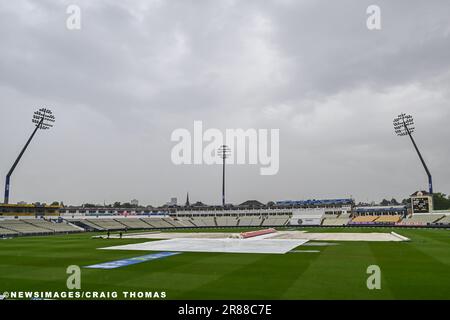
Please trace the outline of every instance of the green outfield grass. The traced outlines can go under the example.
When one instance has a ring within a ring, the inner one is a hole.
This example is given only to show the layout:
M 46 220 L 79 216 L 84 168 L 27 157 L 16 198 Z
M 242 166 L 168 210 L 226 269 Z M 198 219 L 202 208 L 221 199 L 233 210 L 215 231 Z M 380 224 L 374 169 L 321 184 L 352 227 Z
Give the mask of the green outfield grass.
M 295 250 L 319 250 L 319 253 L 289 253 L 282 255 L 255 254 L 187 253 L 111 270 L 93 269 L 82 269 L 81 287 L 83 291 L 165 291 L 168 299 L 450 299 L 450 232 L 443 229 L 395 229 L 394 231 L 411 239 L 411 242 L 338 242 L 336 246 L 299 247 Z M 149 241 L 145 239 L 92 239 L 92 233 L 39 237 L 28 237 L 0 240 L 0 294 L 5 291 L 66 291 L 66 268 L 70 265 L 84 266 L 148 254 L 141 251 L 124 251 L 96 250 L 100 247 Z M 369 265 L 378 265 L 382 271 L 381 290 L 368 290 L 366 285 L 367 275 L 366 270 Z M 388 228 L 307 228 L 312 232 L 389 232 L 393 230 Z M 236 229 L 217 229 L 212 231 L 236 231 Z

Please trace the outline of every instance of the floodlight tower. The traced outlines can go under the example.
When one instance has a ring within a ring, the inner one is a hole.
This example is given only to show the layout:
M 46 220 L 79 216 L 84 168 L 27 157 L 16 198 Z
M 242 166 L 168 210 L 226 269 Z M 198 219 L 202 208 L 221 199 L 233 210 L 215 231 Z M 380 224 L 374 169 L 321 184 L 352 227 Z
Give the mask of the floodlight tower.
M 23 155 L 36 133 L 38 129 L 47 130 L 53 127 L 53 123 L 55 122 L 55 118 L 51 110 L 45 108 L 41 108 L 35 112 L 31 121 L 35 124 L 35 128 L 33 132 L 18 156 L 11 168 L 7 174 L 6 178 L 4 199 L 4 203 L 8 204 L 9 202 L 10 182 L 10 178 L 16 167 Z
M 231 152 L 230 148 L 226 145 L 221 145 L 218 150 L 218 154 L 222 159 L 223 163 L 222 167 L 223 171 L 222 188 L 222 204 L 225 208 L 225 168 L 226 158 L 228 158 L 230 156 Z
M 433 194 L 432 176 L 412 136 L 412 134 L 415 130 L 413 116 L 409 115 L 403 113 L 394 119 L 393 123 L 395 131 L 398 136 L 403 136 L 407 135 L 409 136 L 416 151 L 425 170 L 428 177 L 429 189 L 429 194 Z

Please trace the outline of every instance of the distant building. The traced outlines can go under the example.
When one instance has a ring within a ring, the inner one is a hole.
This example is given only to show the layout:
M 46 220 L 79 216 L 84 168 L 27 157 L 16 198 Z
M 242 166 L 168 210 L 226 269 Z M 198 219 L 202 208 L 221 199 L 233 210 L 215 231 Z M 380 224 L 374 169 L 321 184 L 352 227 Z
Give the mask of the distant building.
M 248 200 L 244 202 L 239 205 L 239 206 L 244 207 L 263 207 L 264 205 L 264 204 L 256 200 Z
M 189 195 L 189 193 L 187 193 L 186 201 L 185 206 L 188 207 L 190 206 Z
M 130 204 L 133 206 L 138 206 L 139 205 L 139 201 L 136 199 L 132 199 L 134 200 L 131 200 Z
M 165 205 L 170 206 L 177 206 L 177 199 L 176 197 L 172 197 L 168 203 Z

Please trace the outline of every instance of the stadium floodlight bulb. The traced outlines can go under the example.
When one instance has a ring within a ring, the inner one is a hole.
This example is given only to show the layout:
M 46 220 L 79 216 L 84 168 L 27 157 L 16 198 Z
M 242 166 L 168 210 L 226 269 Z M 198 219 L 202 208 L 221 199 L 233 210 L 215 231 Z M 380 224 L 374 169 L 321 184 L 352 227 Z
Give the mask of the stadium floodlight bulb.
M 230 148 L 227 145 L 223 145 L 219 147 L 217 152 L 220 158 L 225 159 L 229 157 L 231 153 L 231 152 Z
M 55 117 L 50 109 L 44 108 L 40 109 L 34 113 L 33 117 L 32 122 L 36 124 L 36 126 L 40 129 L 47 130 L 53 127 L 53 123 L 55 122 Z
M 395 128 L 395 133 L 400 136 L 404 136 L 413 133 L 415 128 L 414 127 L 414 121 L 412 116 L 402 113 L 393 120 L 394 130 Z

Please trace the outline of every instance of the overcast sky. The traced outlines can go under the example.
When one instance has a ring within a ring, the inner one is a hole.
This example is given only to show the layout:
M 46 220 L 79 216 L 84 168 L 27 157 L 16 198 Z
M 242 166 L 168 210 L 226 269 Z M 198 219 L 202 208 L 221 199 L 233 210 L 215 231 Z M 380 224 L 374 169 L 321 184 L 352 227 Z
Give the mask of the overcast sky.
M 450 193 L 450 4 L 449 0 L 405 1 L 234 0 L 100 1 L 1 0 L 0 8 L 0 176 L 4 177 L 33 129 L 30 117 L 37 108 L 46 106 L 52 109 L 58 121 L 52 130 L 39 132 L 12 177 L 11 202 L 63 201 L 67 204 L 98 203 L 136 199 L 142 204 L 160 205 L 175 196 L 183 203 L 188 191 L 192 200 L 213 204 L 221 203 L 221 165 L 174 165 L 171 160 L 171 133 L 178 128 L 193 130 L 193 121 L 202 120 L 204 128 L 280 129 L 280 167 L 277 175 L 261 176 L 258 165 L 229 165 L 227 171 L 227 202 L 239 203 L 248 199 L 269 200 L 338 198 L 353 196 L 358 202 L 396 197 L 399 201 L 418 189 L 427 190 L 426 175 L 408 138 L 395 136 L 391 122 L 401 111 L 413 115 L 416 123 L 415 138 L 434 177 L 435 191 Z M 381 7 L 381 30 L 368 30 L 366 9 L 371 3 Z M 77 4 L 81 9 L 81 30 L 67 30 L 68 4 Z

